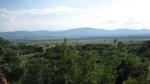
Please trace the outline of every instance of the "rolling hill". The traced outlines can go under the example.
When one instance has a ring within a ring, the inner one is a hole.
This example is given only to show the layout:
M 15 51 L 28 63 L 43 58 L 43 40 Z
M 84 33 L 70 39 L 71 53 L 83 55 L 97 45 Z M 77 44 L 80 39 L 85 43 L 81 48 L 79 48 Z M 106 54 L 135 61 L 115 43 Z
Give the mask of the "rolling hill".
M 21 39 L 26 40 L 42 40 L 57 39 L 61 39 L 65 38 L 74 39 L 91 38 L 138 38 L 142 39 L 140 38 L 145 38 L 149 39 L 150 37 L 150 30 L 146 29 L 137 30 L 125 29 L 109 30 L 100 29 L 90 28 L 78 28 L 76 29 L 67 30 L 61 31 L 23 31 L 7 32 L 0 32 L 0 37 L 1 37 L 11 40 L 17 40 Z

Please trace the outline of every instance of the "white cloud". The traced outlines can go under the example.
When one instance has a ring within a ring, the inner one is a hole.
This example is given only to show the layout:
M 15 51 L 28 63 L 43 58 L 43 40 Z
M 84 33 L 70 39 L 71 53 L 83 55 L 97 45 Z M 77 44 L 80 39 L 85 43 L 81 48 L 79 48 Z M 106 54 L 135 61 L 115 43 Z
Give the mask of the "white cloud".
M 93 27 L 109 29 L 124 28 L 150 28 L 150 10 L 149 12 L 150 4 L 149 6 L 150 2 L 149 0 L 113 0 L 111 4 L 108 5 L 103 7 L 104 8 L 90 8 L 85 9 L 84 13 L 79 16 L 72 16 L 72 18 L 74 22 L 72 24 L 76 25 L 77 26 L 89 26 Z M 116 22 L 111 24 L 107 21 L 111 21 L 109 20 Z M 134 21 L 130 21 L 129 18 L 134 18 Z
M 81 10 L 77 8 L 73 8 L 65 6 L 62 5 L 62 6 L 51 7 L 47 8 L 34 8 L 30 11 L 34 14 L 52 14 L 50 13 L 56 14 L 69 13 L 76 13 L 80 11 L 81 11 Z
M 8 15 L 9 11 L 8 13 L 8 10 L 7 10 L 3 8 L 4 9 L 0 9 L 0 16 L 4 16 Z
M 13 27 L 14 29 L 13 30 L 56 30 L 63 30 L 60 28 L 66 29 L 80 27 L 92 27 L 109 29 L 124 28 L 134 28 L 138 29 L 143 28 L 150 28 L 150 10 L 149 12 L 150 4 L 149 6 L 150 2 L 149 0 L 113 0 L 112 3 L 107 4 L 102 7 L 103 6 L 97 7 L 99 6 L 87 8 L 74 8 L 66 6 L 61 6 L 42 8 L 36 8 L 25 10 L 12 10 L 12 11 L 4 9 L 0 9 L 0 16 L 2 17 L 9 18 L 8 20 L 4 22 L 5 27 L 10 29 L 11 28 Z M 26 15 L 32 15 L 37 16 L 36 18 L 31 18 Z M 55 17 L 52 18 L 46 16 L 48 16 L 52 15 L 51 14 Z M 41 17 L 48 17 L 46 18 L 38 18 L 39 15 Z M 26 19 L 22 18 L 25 16 L 28 18 Z M 30 29 L 32 28 L 38 28 L 36 29 Z M 21 28 L 23 29 L 18 29 Z M 54 28 L 56 29 L 51 29 Z
M 14 10 L 0 9 L 0 17 L 2 17 L 8 20 L 4 22 L 3 21 L 3 25 L 7 28 L 4 29 L 8 31 L 25 30 L 27 30 L 29 29 L 27 28 L 31 28 L 28 30 L 35 30 L 40 30 L 40 28 L 46 28 L 51 27 L 55 27 L 56 29 L 57 25 L 61 25 L 63 28 L 64 21 L 63 23 L 63 19 L 62 21 L 61 18 L 58 20 L 52 19 L 50 18 L 46 19 L 48 18 L 44 19 L 46 18 L 41 19 L 37 18 L 32 19 L 32 16 L 37 16 L 42 15 L 44 17 L 49 15 L 50 14 L 54 14 L 52 15 L 59 14 L 73 14 L 78 12 L 80 11 L 76 9 L 78 8 L 73 8 L 65 6 L 55 6 L 57 7 L 41 8 L 36 8 L 25 10 Z M 27 16 L 29 15 L 30 17 Z M 36 28 L 38 29 L 33 29 Z M 54 29 L 49 29 L 52 30 Z M 2 28 L 1 30 L 3 30 Z M 25 17 L 27 18 L 24 18 Z

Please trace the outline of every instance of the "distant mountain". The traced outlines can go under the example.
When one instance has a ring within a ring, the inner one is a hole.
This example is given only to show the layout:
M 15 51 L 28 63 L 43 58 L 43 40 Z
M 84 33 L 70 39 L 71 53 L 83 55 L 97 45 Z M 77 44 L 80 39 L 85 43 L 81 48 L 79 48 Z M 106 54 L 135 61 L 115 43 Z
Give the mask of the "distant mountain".
M 76 29 L 67 30 L 61 31 L 31 31 L 33 32 L 29 31 L 24 31 L 8 32 L 0 32 L 0 37 L 1 37 L 11 40 L 16 40 L 20 39 L 25 40 L 42 40 L 57 39 L 61 39 L 66 38 L 73 39 L 90 38 L 145 38 L 149 39 L 150 37 L 150 30 L 146 29 L 137 30 L 125 29 L 109 30 L 100 29 L 88 28 L 78 28 Z

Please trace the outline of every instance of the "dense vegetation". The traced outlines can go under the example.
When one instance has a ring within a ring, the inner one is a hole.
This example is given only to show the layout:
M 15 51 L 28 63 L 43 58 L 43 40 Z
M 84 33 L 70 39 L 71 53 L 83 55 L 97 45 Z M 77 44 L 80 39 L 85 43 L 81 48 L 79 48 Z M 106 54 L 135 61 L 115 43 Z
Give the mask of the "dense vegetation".
M 125 42 L 114 40 L 114 42 L 112 43 L 106 44 L 104 43 L 88 44 L 80 45 L 78 42 L 74 45 L 69 45 L 65 39 L 63 43 L 61 44 L 55 44 L 55 46 L 48 47 L 44 47 L 39 45 L 15 44 L 8 41 L 2 38 L 0 38 L 0 73 L 5 75 L 6 78 L 10 84 L 150 84 L 150 41 L 142 41 L 144 42 L 132 41 Z

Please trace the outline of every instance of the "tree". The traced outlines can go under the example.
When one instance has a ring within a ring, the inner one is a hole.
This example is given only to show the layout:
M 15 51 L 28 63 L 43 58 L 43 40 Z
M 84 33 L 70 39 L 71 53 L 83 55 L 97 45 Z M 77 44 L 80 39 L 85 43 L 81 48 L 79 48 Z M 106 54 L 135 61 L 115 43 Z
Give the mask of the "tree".
M 33 59 L 28 60 L 27 64 L 26 62 L 25 70 L 24 74 L 20 80 L 20 83 L 23 84 L 42 84 L 42 65 L 39 59 L 35 58 L 31 58 Z
M 14 82 L 18 80 L 19 80 L 19 79 L 23 72 L 21 65 L 20 66 L 21 60 L 19 59 L 19 55 L 18 57 L 17 53 L 10 49 L 1 49 L 4 51 L 0 51 L 4 53 L 1 53 L 0 58 L 0 71 L 3 75 L 4 73 L 6 77 L 10 82 Z
M 140 84 L 137 80 L 132 78 L 133 77 L 128 77 L 128 79 L 127 80 L 122 83 L 124 84 Z

